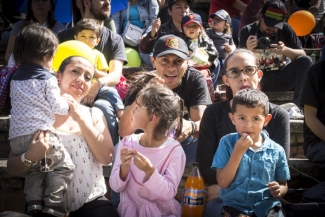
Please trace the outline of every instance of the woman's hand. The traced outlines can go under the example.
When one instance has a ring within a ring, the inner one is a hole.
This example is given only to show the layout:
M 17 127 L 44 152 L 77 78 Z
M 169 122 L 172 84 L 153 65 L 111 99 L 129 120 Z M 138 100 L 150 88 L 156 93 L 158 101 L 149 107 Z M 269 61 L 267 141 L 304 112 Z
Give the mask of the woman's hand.
M 49 133 L 46 131 L 42 131 L 38 130 L 33 136 L 28 148 L 26 152 L 25 153 L 25 158 L 32 161 L 32 162 L 36 162 L 40 159 L 43 159 L 45 155 L 45 151 L 46 153 L 49 149 Z
M 81 103 L 85 104 L 86 105 L 92 106 L 97 95 L 101 87 L 102 86 L 97 84 L 99 84 L 97 81 L 96 83 L 92 83 L 91 87 L 88 93 L 81 101 Z
M 135 152 L 134 155 L 134 163 L 137 167 L 137 168 L 146 173 L 147 178 L 149 178 L 155 170 L 155 169 L 150 160 L 138 152 Z
M 154 38 L 159 29 L 161 25 L 161 23 L 160 18 L 158 18 L 154 20 L 152 24 L 152 29 L 150 34 L 151 38 Z
M 219 198 L 220 190 L 220 188 L 218 184 L 212 184 L 214 185 L 207 186 L 206 189 L 206 199 L 205 197 L 206 202 L 208 202 L 214 199 Z
M 74 99 L 72 98 L 68 99 L 66 99 L 69 105 L 69 114 L 72 118 L 74 121 L 78 122 L 82 119 L 83 115 L 82 108 L 81 104 Z

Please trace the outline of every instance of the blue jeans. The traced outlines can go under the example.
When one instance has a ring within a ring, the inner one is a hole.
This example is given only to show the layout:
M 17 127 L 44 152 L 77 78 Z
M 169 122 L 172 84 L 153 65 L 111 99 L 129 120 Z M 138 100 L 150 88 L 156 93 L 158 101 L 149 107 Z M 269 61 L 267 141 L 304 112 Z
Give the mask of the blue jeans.
M 113 143 L 113 145 L 116 145 L 119 141 L 118 127 L 118 123 L 116 119 L 116 110 L 114 109 L 118 108 L 123 109 L 124 107 L 122 101 L 121 102 L 117 102 L 117 98 L 116 94 L 119 95 L 114 87 L 110 87 L 104 86 L 99 91 L 96 98 L 94 103 L 93 106 L 99 108 L 103 113 L 105 117 L 108 127 Z M 119 96 L 118 97 L 120 100 Z
M 181 144 L 181 146 L 182 146 L 186 156 L 186 166 L 193 166 L 191 165 L 195 162 L 196 156 L 196 152 L 198 141 L 198 139 L 190 136 L 184 140 Z
M 152 63 L 150 59 L 150 54 L 146 54 L 142 53 L 139 51 L 140 56 L 142 61 L 143 62 L 149 67 L 153 67 Z
M 220 198 L 217 198 L 212 200 L 207 203 L 204 209 L 203 217 L 223 217 L 222 210 L 221 208 L 222 202 Z
M 239 44 L 238 33 L 240 22 L 241 17 L 240 15 L 236 17 L 232 17 L 231 19 L 232 33 L 232 34 L 234 42 L 236 45 L 237 47 Z

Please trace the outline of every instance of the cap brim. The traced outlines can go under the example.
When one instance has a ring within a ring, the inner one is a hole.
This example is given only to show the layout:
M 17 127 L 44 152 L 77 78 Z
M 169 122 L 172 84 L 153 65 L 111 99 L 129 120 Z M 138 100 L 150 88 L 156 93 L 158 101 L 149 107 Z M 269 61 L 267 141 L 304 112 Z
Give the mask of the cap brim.
M 188 55 L 182 52 L 175 50 L 168 50 L 164 51 L 160 53 L 157 55 L 156 56 L 156 57 L 160 57 L 168 54 L 172 54 L 176 55 L 185 60 L 189 59 L 188 58 Z
M 202 28 L 202 24 L 194 20 L 191 20 L 187 22 L 181 25 L 184 26 L 185 26 L 191 23 L 195 23 L 201 26 Z
M 277 29 L 282 29 L 283 27 L 284 21 L 280 21 L 273 19 L 269 19 L 271 18 L 264 17 L 264 21 L 267 26 L 272 27 L 279 28 Z

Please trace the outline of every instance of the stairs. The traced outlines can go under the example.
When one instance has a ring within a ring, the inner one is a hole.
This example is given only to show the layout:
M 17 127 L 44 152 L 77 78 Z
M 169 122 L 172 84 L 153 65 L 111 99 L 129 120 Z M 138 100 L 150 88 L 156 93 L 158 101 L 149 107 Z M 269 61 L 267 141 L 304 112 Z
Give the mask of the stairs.
M 23 186 L 24 178 L 10 177 L 7 172 L 7 159 L 10 152 L 10 148 L 8 138 L 8 133 L 10 121 L 10 116 L 5 115 L 5 116 L 0 117 L 0 195 L 2 195 L 0 199 L 0 212 L 10 210 L 21 212 L 24 210 L 24 205 L 25 203 L 23 191 Z M 309 187 L 315 184 L 315 182 L 311 181 L 303 174 L 310 176 L 317 179 L 325 179 L 320 169 L 315 165 L 311 163 L 305 158 L 302 146 L 303 142 L 303 120 L 291 120 L 290 123 L 291 137 L 290 146 L 291 144 L 289 166 L 290 164 L 291 179 L 288 184 L 290 188 Z M 294 92 L 273 92 L 271 93 L 267 93 L 271 102 L 278 104 L 286 103 L 291 101 Z M 177 200 L 181 200 L 182 192 L 187 178 L 191 170 L 191 167 L 186 167 L 176 197 Z M 106 180 L 108 190 L 107 197 L 110 198 L 110 190 L 108 182 L 111 166 L 104 166 L 104 176 Z M 140 69 L 129 68 L 125 73 L 126 76 Z M 220 91 L 216 91 L 216 95 L 219 95 L 221 100 L 224 98 L 224 92 Z

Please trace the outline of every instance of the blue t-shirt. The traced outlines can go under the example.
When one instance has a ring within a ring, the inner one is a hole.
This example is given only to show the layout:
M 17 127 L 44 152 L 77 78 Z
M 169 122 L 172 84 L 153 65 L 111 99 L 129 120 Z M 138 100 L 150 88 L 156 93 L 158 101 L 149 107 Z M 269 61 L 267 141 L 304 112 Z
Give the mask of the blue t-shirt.
M 252 215 L 254 211 L 257 216 L 266 216 L 268 211 L 280 202 L 277 198 L 273 198 L 267 184 L 273 181 L 285 181 L 290 179 L 290 174 L 284 149 L 278 144 L 271 140 L 265 133 L 260 132 L 264 139 L 262 146 L 256 151 L 250 148 L 246 152 L 242 157 L 242 158 L 233 181 L 229 187 L 220 191 L 220 197 L 223 203 L 222 205 L 232 207 L 248 215 Z M 211 168 L 215 170 L 218 168 L 224 168 L 228 162 L 233 151 L 236 143 L 242 135 L 235 133 L 231 133 L 221 138 L 219 145 L 214 157 Z
M 143 28 L 145 23 L 146 22 L 141 21 L 140 19 L 140 15 L 136 5 L 132 6 L 130 6 L 129 15 L 129 19 L 130 23 L 140 28 Z M 123 32 L 127 24 L 128 20 L 127 15 L 127 10 L 124 14 L 123 31 L 121 32 Z

